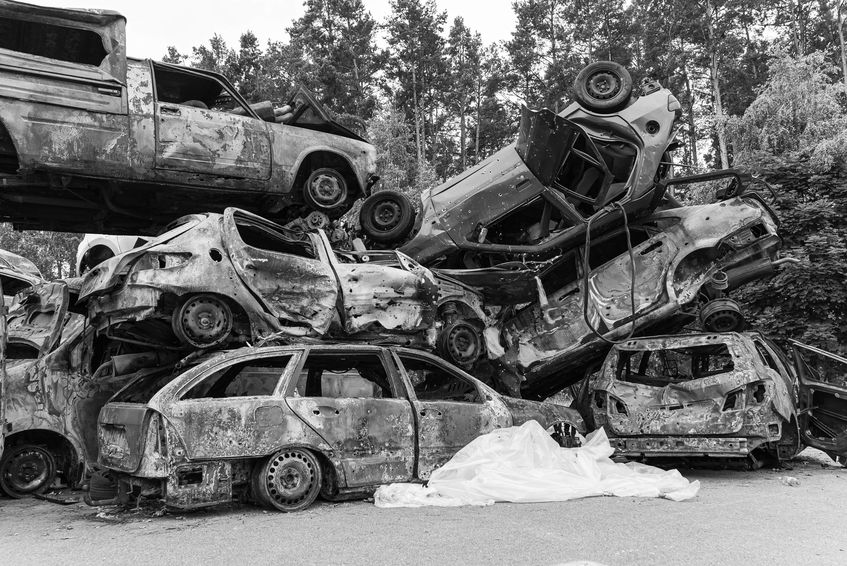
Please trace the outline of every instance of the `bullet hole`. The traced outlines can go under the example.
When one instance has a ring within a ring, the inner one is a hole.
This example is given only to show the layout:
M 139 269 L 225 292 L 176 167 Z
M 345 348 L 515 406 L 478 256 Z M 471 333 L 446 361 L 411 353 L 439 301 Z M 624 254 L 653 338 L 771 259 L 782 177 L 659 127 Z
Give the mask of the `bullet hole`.
M 214 261 L 217 262 L 221 262 L 222 260 L 222 255 L 220 251 L 214 248 L 209 251 L 210 258 Z

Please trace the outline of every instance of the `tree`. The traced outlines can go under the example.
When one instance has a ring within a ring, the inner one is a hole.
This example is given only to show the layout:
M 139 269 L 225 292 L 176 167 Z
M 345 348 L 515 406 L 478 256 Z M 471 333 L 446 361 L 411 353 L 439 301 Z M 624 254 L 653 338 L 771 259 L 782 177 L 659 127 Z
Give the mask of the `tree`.
M 467 167 L 468 145 L 468 118 L 479 90 L 478 82 L 481 75 L 481 56 L 480 52 L 482 44 L 480 35 L 472 33 L 461 17 L 457 17 L 450 29 L 447 50 L 449 64 L 450 82 L 452 86 L 451 95 L 447 100 L 447 106 L 458 115 L 460 124 L 459 145 L 459 171 L 463 171 Z
M 31 230 L 21 231 L 14 230 L 10 224 L 0 222 L 0 248 L 22 256 L 33 262 L 39 269 L 45 278 L 50 279 L 70 277 L 74 275 L 76 252 L 82 237 L 78 234 Z

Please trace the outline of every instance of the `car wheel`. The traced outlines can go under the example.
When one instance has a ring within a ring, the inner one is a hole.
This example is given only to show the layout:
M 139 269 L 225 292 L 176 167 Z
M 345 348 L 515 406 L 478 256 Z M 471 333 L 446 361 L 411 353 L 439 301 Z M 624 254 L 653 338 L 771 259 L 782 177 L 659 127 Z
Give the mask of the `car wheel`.
M 321 468 L 316 458 L 310 451 L 302 449 L 288 449 L 277 452 L 261 464 L 257 464 L 253 473 L 253 491 L 258 500 L 263 504 L 284 512 L 298 511 L 307 508 L 317 497 L 321 489 Z
M 172 327 L 174 333 L 180 342 L 196 348 L 206 348 L 215 346 L 223 342 L 229 335 L 232 329 L 233 317 L 230 307 L 222 300 L 212 295 L 203 294 L 190 296 L 175 312 L 172 319 Z
M 303 197 L 308 206 L 315 210 L 338 216 L 346 212 L 344 207 L 348 200 L 348 191 L 347 184 L 340 172 L 330 168 L 321 168 L 312 172 L 307 179 L 303 189 Z
M 44 492 L 53 482 L 57 472 L 55 459 L 52 453 L 44 447 L 28 444 L 24 444 L 7 448 L 0 462 L 0 489 L 12 498 L 20 498 Z
M 436 347 L 440 356 L 453 364 L 463 367 L 467 367 L 473 364 L 481 355 L 483 348 L 483 339 L 479 328 L 473 324 L 464 320 L 457 320 L 445 326 L 438 335 Z
M 589 110 L 599 113 L 611 113 L 621 109 L 627 104 L 632 93 L 633 85 L 629 72 L 620 64 L 610 61 L 600 61 L 590 64 L 581 70 L 574 83 L 574 98 L 580 105 Z
M 709 301 L 700 309 L 700 318 L 702 326 L 706 331 L 713 332 L 730 332 L 743 330 L 745 325 L 745 321 L 739 306 L 734 300 L 726 298 L 722 298 Z
M 391 243 L 398 242 L 407 236 L 413 228 L 415 220 L 415 210 L 409 198 L 404 194 L 394 191 L 378 191 L 369 197 L 363 202 L 359 218 L 363 232 L 372 240 L 382 243 Z

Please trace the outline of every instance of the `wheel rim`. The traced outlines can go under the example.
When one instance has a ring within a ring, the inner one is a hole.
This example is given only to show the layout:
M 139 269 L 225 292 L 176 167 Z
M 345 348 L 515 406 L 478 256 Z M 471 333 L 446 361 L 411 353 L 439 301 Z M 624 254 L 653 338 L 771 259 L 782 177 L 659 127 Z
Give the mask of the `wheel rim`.
M 328 208 L 332 208 L 339 205 L 345 201 L 347 196 L 346 185 L 342 179 L 335 175 L 327 173 L 320 173 L 310 178 L 308 185 L 308 190 L 313 201 L 320 206 Z
M 589 78 L 586 85 L 586 89 L 593 98 L 600 100 L 605 100 L 613 98 L 621 89 L 621 80 L 616 74 L 606 71 L 603 71 L 592 74 Z
M 196 347 L 206 347 L 218 344 L 228 336 L 232 328 L 232 316 L 229 307 L 219 299 L 205 294 L 188 299 L 179 311 L 175 320 L 174 328 L 177 335 L 180 340 Z
M 387 231 L 398 225 L 401 219 L 402 213 L 401 207 L 398 203 L 391 200 L 379 202 L 374 208 L 373 217 L 373 223 L 376 228 L 382 231 Z
M 315 492 L 318 475 L 315 462 L 300 451 L 283 452 L 274 456 L 267 466 L 264 480 L 268 495 L 278 507 L 284 508 L 297 506 L 305 501 Z
M 313 211 L 307 215 L 305 221 L 309 228 L 315 230 L 320 229 L 324 229 L 329 226 L 330 222 L 329 217 L 324 213 L 317 211 Z
M 54 466 L 52 457 L 43 449 L 36 447 L 29 447 L 15 453 L 6 461 L 2 471 L 4 487 L 12 496 L 20 496 L 38 492 L 46 487 L 52 476 Z
M 469 364 L 477 359 L 480 348 L 480 342 L 478 334 L 475 328 L 468 324 L 460 324 L 451 329 L 446 339 L 446 344 L 448 353 L 455 363 L 462 365 Z
M 734 330 L 740 327 L 742 320 L 740 313 L 729 310 L 724 311 L 719 311 L 708 316 L 705 321 L 705 326 L 709 329 L 715 332 L 726 332 Z

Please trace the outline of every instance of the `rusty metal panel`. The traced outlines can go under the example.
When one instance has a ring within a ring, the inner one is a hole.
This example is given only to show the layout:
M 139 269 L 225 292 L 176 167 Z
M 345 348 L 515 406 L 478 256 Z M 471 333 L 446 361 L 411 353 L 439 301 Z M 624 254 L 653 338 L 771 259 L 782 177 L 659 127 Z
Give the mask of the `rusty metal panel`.
M 232 464 L 227 461 L 215 461 L 185 464 L 176 467 L 168 476 L 165 487 L 164 500 L 167 505 L 179 508 L 193 508 L 222 503 L 230 501 L 232 497 Z

